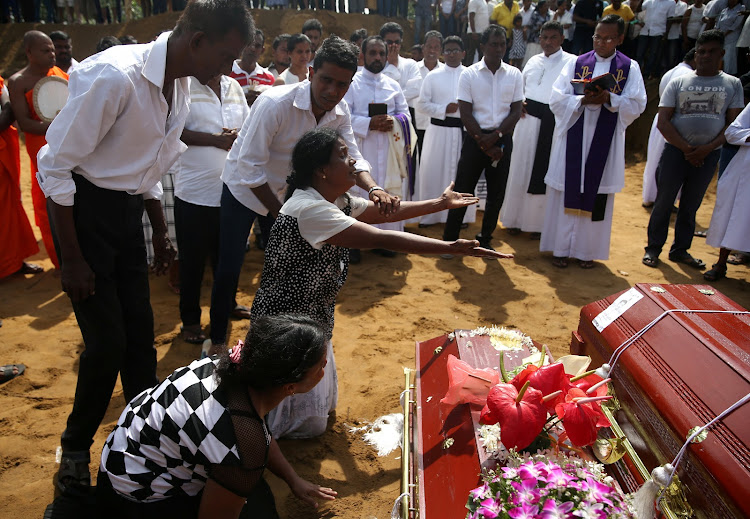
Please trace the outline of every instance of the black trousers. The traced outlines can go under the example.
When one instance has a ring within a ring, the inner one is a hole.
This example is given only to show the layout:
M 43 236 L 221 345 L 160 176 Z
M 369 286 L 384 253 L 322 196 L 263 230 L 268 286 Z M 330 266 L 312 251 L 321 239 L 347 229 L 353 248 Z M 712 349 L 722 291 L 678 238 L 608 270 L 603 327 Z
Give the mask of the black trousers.
M 504 145 L 504 153 L 497 166 L 493 167 L 491 158 L 483 152 L 475 140 L 467 134 L 464 139 L 460 158 L 458 163 L 454 191 L 459 192 L 469 192 L 474 193 L 477 183 L 484 170 L 487 183 L 487 199 L 482 223 L 481 234 L 482 239 L 487 240 L 491 239 L 497 224 L 506 189 L 513 143 L 511 135 L 505 135 L 495 145 Z M 443 239 L 447 241 L 453 241 L 459 238 L 460 228 L 466 211 L 466 207 L 458 209 L 453 209 L 449 211 L 444 231 Z
M 662 154 L 657 174 L 657 195 L 648 224 L 648 245 L 645 251 L 659 256 L 667 238 L 672 208 L 678 192 L 682 189 L 680 201 L 675 223 L 674 240 L 669 254 L 679 256 L 687 252 L 691 245 L 695 229 L 695 216 L 713 176 L 720 156 L 720 150 L 713 150 L 705 158 L 703 166 L 699 167 L 692 166 L 685 158 L 683 152 L 671 144 L 667 143 Z
M 154 321 L 151 307 L 145 245 L 141 221 L 144 206 L 142 196 L 107 190 L 95 186 L 75 173 L 76 191 L 73 212 L 76 231 L 83 257 L 95 274 L 95 294 L 82 301 L 72 303 L 86 349 L 81 353 L 74 403 L 61 439 L 63 451 L 88 451 L 109 404 L 118 374 L 121 376 L 125 399 L 129 401 L 142 391 L 156 384 L 156 351 L 154 347 Z
M 200 293 L 207 260 L 214 272 L 218 261 L 220 224 L 220 207 L 210 207 L 193 204 L 176 197 L 174 209 L 177 243 L 180 254 L 179 271 L 180 281 L 180 316 L 184 326 L 200 325 L 201 320 Z M 232 309 L 237 305 L 235 300 Z

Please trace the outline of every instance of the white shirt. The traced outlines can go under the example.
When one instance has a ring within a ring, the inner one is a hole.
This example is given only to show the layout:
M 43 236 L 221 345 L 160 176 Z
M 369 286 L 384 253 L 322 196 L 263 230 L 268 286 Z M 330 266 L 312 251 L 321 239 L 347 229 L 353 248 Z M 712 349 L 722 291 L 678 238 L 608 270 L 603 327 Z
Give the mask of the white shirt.
M 681 26 L 681 22 L 675 22 L 670 26 L 668 33 L 668 40 L 678 39 L 682 39 Z M 687 3 L 681 0 L 678 0 L 675 5 L 675 9 L 670 15 L 670 17 L 683 16 L 689 7 Z
M 190 77 L 190 111 L 185 123 L 185 129 L 198 132 L 220 134 L 224 128 L 239 130 L 250 111 L 241 86 L 236 80 L 227 76 L 221 76 L 221 101 L 210 87 L 201 84 L 194 78 Z M 200 206 L 219 207 L 222 189 L 221 175 L 229 152 L 218 147 L 190 145 L 181 156 L 174 180 L 174 195 L 184 201 Z
M 280 213 L 296 219 L 300 234 L 314 249 L 321 249 L 327 240 L 345 230 L 357 221 L 356 217 L 362 214 L 367 208 L 369 201 L 359 197 L 346 194 L 338 197 L 334 203 L 329 202 L 313 188 L 309 187 L 304 189 L 296 189 L 290 198 L 281 208 Z M 343 211 L 347 203 L 348 196 L 351 209 L 351 216 L 347 216 Z
M 174 81 L 171 111 L 162 93 L 165 73 L 168 33 L 163 33 L 154 43 L 116 46 L 90 57 L 79 64 L 70 79 L 68 101 L 48 129 L 46 137 L 48 143 L 39 151 L 37 179 L 45 195 L 61 206 L 72 206 L 76 190 L 71 171 L 79 174 L 98 187 L 133 194 L 144 194 L 146 198 L 159 198 L 161 194 L 160 180 L 186 148 L 180 139 L 189 107 L 189 89 L 187 76 Z
M 446 66 L 438 60 L 436 66 L 431 70 L 427 68 L 423 59 L 417 63 L 421 79 L 419 83 L 420 89 L 420 94 L 412 101 L 413 105 L 409 105 L 415 109 L 415 118 L 414 125 L 416 129 L 425 130 L 429 123 L 430 116 L 422 112 L 420 108 L 421 90 L 424 79 L 430 72 L 438 70 Z
M 362 157 L 353 136 L 349 108 L 343 100 L 317 122 L 313 114 L 309 80 L 300 83 L 275 87 L 263 93 L 256 99 L 228 156 L 221 178 L 235 198 L 244 205 L 258 214 L 266 215 L 268 210 L 253 193 L 251 189 L 267 183 L 281 201 L 286 190 L 286 179 L 290 172 L 290 161 L 293 148 L 301 136 L 307 131 L 320 127 L 334 128 L 339 132 L 349 148 L 349 153 L 356 161 L 356 169 L 370 172 L 370 166 Z
M 295 84 L 300 82 L 299 77 L 295 74 L 291 72 L 291 68 L 288 68 L 279 75 L 279 79 L 282 79 L 286 85 L 290 85 Z M 306 79 L 309 78 L 309 67 L 306 72 Z
M 558 18 L 555 18 L 555 14 L 553 14 L 553 20 L 559 22 L 562 26 L 569 25 L 571 26 L 566 29 L 563 29 L 564 35 L 565 40 L 572 40 L 573 30 L 574 32 L 573 15 L 572 10 L 566 10 L 563 15 Z
M 79 63 L 75 58 L 71 57 L 71 64 L 66 72 L 69 76 L 73 71 L 79 64 Z
M 521 72 L 516 68 L 502 62 L 500 67 L 494 74 L 486 67 L 484 58 L 478 62 L 465 69 L 460 76 L 458 90 L 458 100 L 473 103 L 473 115 L 480 127 L 485 130 L 495 130 L 509 114 L 511 103 L 523 100 L 523 84 Z
M 484 0 L 470 0 L 468 6 L 469 18 L 471 13 L 475 13 L 474 20 L 475 30 L 472 32 L 470 24 L 467 24 L 467 34 L 476 33 L 481 34 L 489 25 L 489 19 L 490 13 L 488 3 Z
M 667 27 L 667 19 L 674 12 L 676 5 L 674 0 L 645 0 L 642 5 L 642 9 L 645 13 L 645 24 L 641 30 L 640 34 L 647 36 L 661 36 L 665 34 Z
M 443 120 L 447 117 L 460 118 L 458 110 L 447 115 L 446 111 L 447 105 L 451 103 L 457 103 L 458 82 L 462 72 L 467 67 L 460 65 L 454 68 L 446 66 L 432 71 L 425 77 L 422 87 L 418 104 L 419 109 L 428 117 Z
M 519 12 L 522 16 L 522 26 L 528 26 L 535 8 L 534 4 L 531 4 L 527 10 L 525 10 L 522 6 Z
M 549 100 L 552 90 L 552 86 L 560 74 L 564 66 L 571 60 L 577 57 L 560 49 L 548 57 L 543 53 L 531 57 L 524 68 L 522 73 L 524 84 L 524 88 L 525 98 L 533 100 L 545 104 L 549 104 Z
M 388 62 L 383 70 L 382 74 L 393 79 L 398 83 L 409 106 L 412 106 L 419 94 L 423 76 L 420 74 L 417 62 L 412 59 L 399 56 L 397 68 Z
M 548 172 L 545 178 L 545 183 L 557 191 L 565 191 L 566 152 L 568 132 L 580 117 L 584 117 L 582 156 L 582 172 L 585 172 L 585 161 L 588 156 L 600 111 L 605 109 L 618 114 L 616 127 L 599 187 L 598 193 L 617 193 L 624 187 L 625 153 L 625 130 L 645 110 L 647 99 L 646 92 L 639 66 L 636 61 L 632 59 L 627 81 L 621 94 L 610 93 L 610 105 L 581 105 L 582 95 L 575 95 L 570 82 L 574 75 L 576 59 L 567 62 L 554 84 L 550 98 L 550 109 L 554 113 L 556 122 Z M 614 53 L 610 58 L 603 58 L 597 55 L 593 73 L 593 77 L 609 72 Z M 585 181 L 585 175 L 581 174 L 581 182 Z
M 728 0 L 713 0 L 705 4 L 704 16 L 708 18 L 717 18 L 723 10 L 728 7 Z M 738 2 L 738 5 L 742 5 L 746 8 L 750 7 L 750 0 L 742 0 Z

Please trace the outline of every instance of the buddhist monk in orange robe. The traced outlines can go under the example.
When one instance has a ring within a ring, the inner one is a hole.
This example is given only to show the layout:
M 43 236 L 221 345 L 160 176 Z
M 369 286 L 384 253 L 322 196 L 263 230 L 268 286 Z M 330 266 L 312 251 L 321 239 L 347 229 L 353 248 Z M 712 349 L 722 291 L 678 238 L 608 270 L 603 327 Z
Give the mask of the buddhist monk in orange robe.
M 0 77 L 0 110 L 0 245 L 0 279 L 17 272 L 34 274 L 43 271 L 40 267 L 24 262 L 25 258 L 36 254 L 39 249 L 30 224 L 21 202 L 20 177 L 20 162 L 18 132 L 13 125 L 14 117 L 4 83 L 4 78 Z
M 32 198 L 36 224 L 40 229 L 46 250 L 55 267 L 59 269 L 59 262 L 54 246 L 50 224 L 47 212 L 46 199 L 38 184 L 36 177 L 37 169 L 37 153 L 46 143 L 45 137 L 49 122 L 42 121 L 35 112 L 33 105 L 33 89 L 37 82 L 45 77 L 53 75 L 68 79 L 68 75 L 55 65 L 55 56 L 54 45 L 47 35 L 39 31 L 29 31 L 24 36 L 23 42 L 29 64 L 8 79 L 8 86 L 12 108 L 19 127 L 25 134 L 27 151 L 30 158 L 32 182 Z

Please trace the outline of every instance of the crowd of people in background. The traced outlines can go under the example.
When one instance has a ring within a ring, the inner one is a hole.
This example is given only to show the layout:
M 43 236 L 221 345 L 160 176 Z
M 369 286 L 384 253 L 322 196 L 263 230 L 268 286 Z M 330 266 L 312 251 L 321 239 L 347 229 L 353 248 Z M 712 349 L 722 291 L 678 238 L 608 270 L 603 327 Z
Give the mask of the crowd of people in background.
M 34 253 L 18 195 L 17 125 L 24 132 L 31 165 L 35 221 L 72 304 L 85 341 L 74 404 L 62 440 L 63 453 L 57 483 L 63 494 L 79 495 L 89 488 L 89 447 L 103 417 L 119 372 L 129 405 L 106 445 L 101 468 L 111 509 L 124 500 L 141 512 L 175 492 L 161 477 L 188 463 L 195 472 L 179 484 L 186 495 L 211 500 L 224 491 L 235 494 L 233 518 L 259 477 L 238 488 L 210 483 L 230 480 L 226 468 L 239 460 L 217 456 L 220 440 L 207 452 L 172 447 L 161 457 L 121 438 L 134 433 L 154 442 L 170 436 L 173 421 L 152 422 L 153 429 L 130 430 L 134 415 L 150 420 L 144 397 L 166 407 L 195 395 L 167 389 L 215 370 L 225 374 L 246 361 L 239 344 L 228 359 L 228 324 L 232 317 L 283 329 L 283 323 L 265 321 L 276 315 L 305 315 L 300 327 L 313 323 L 314 349 L 300 371 L 269 383 L 273 404 L 260 405 L 256 393 L 215 410 L 218 418 L 234 407 L 250 409 L 250 419 L 270 413 L 257 431 L 269 469 L 285 474 L 299 498 L 331 499 L 335 492 L 297 479 L 270 437 L 312 437 L 323 433 L 338 396 L 332 342 L 334 306 L 350 265 L 362 261 L 361 248 L 389 259 L 397 252 L 512 258 L 494 250 L 499 220 L 511 236 L 527 233 L 561 270 L 573 260 L 584 270 L 609 257 L 615 198 L 625 184 L 625 132 L 646 109 L 648 77 L 666 77 L 653 130 L 664 140 L 650 158 L 655 191 L 643 264 L 657 268 L 678 191 L 682 190 L 669 260 L 703 270 L 707 265 L 689 254 L 697 211 L 721 157 L 727 154 L 708 240 L 722 252 L 705 278 L 714 282 L 727 274 L 727 263 L 748 261 L 739 251 L 750 249 L 746 195 L 748 118 L 738 53 L 750 30 L 738 0 L 714 0 L 705 6 L 672 0 L 557 2 L 453 0 L 415 1 L 415 59 L 407 58 L 403 26 L 388 20 L 375 35 L 359 28 L 346 40 L 328 33 L 319 19 L 307 19 L 298 33 L 275 36 L 269 66 L 259 64 L 268 43 L 241 1 L 205 2 L 191 1 L 176 28 L 141 46 L 131 37 L 102 37 L 96 54 L 79 63 L 72 58 L 72 41 L 64 32 L 29 31 L 23 39 L 28 65 L 9 78 L 0 131 L 10 145 L 0 158 L 12 181 L 6 182 L 12 249 L 1 275 L 39 272 L 24 259 Z M 216 361 L 198 361 L 156 386 L 156 360 L 146 263 L 159 275 L 171 271 L 170 284 L 179 297 L 182 339 Z M 40 120 L 31 99 L 36 82 L 52 75 L 71 80 L 69 99 L 52 123 Z M 236 292 L 252 229 L 266 260 L 252 309 L 236 303 Z M 200 291 L 207 262 L 213 272 L 209 331 L 201 323 Z M 459 238 L 476 216 L 478 183 L 486 185 L 481 230 L 472 240 Z M 403 231 L 407 219 L 423 227 L 445 223 L 441 241 Z M 141 460 L 153 477 L 148 481 L 120 461 L 127 455 Z M 221 35 L 198 30 L 202 16 L 222 18 Z M 407 15 L 408 2 L 381 0 L 377 9 Z M 181 504 L 192 509 L 201 504 L 189 498 Z M 230 386 L 212 386 L 211 391 L 230 391 Z M 264 7 L 288 7 L 271 0 Z M 335 9 L 333 1 L 314 7 Z

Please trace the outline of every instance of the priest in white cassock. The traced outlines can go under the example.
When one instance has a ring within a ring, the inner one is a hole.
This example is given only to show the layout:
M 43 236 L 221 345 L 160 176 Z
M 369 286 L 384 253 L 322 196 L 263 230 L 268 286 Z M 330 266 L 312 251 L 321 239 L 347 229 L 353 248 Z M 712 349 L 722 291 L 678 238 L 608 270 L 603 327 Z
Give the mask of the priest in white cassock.
M 513 153 L 511 157 L 509 177 L 500 216 L 500 220 L 513 236 L 523 231 L 531 233 L 536 239 L 541 234 L 544 218 L 546 195 L 546 186 L 544 180 L 548 167 L 555 125 L 555 117 L 549 107 L 549 100 L 553 85 L 565 65 L 571 60 L 575 60 L 575 56 L 562 50 L 561 46 L 564 40 L 564 28 L 559 22 L 551 21 L 543 24 L 540 29 L 539 42 L 543 52 L 530 58 L 523 72 L 525 104 L 525 113 L 516 125 L 513 137 Z
M 418 152 L 421 161 L 421 155 L 424 143 L 425 132 L 430 122 L 430 116 L 420 110 L 419 101 L 421 94 L 421 90 L 424 80 L 428 73 L 445 66 L 439 59 L 442 51 L 443 37 L 441 33 L 434 30 L 430 30 L 424 35 L 423 54 L 423 59 L 417 62 L 417 68 L 420 74 L 420 79 L 419 83 L 420 95 L 411 100 L 407 98 L 407 104 L 409 105 L 413 122 L 418 138 Z M 419 166 L 417 166 L 417 175 L 419 170 Z
M 704 279 L 711 281 L 715 281 L 726 276 L 728 258 L 731 250 L 750 251 L 750 192 L 750 105 L 747 105 L 725 132 L 726 141 L 741 148 L 732 159 L 719 180 L 717 188 L 716 202 L 706 240 L 707 244 L 716 247 L 720 247 L 719 260 L 710 270 L 704 273 Z
M 596 259 L 608 259 L 612 221 L 614 194 L 624 188 L 625 150 L 625 130 L 645 110 L 647 99 L 641 71 L 637 63 L 615 49 L 624 40 L 625 26 L 623 19 L 616 15 L 609 15 L 602 18 L 596 26 L 593 41 L 594 50 L 580 56 L 567 64 L 554 84 L 549 106 L 555 115 L 556 125 L 549 167 L 545 180 L 547 187 L 547 202 L 540 246 L 540 251 L 553 251 L 553 265 L 564 269 L 568 264 L 568 258 L 577 258 L 582 268 L 592 268 Z M 586 86 L 584 95 L 575 95 L 572 80 L 589 80 L 598 78 L 610 72 L 614 77 L 608 87 Z
M 417 177 L 415 199 L 426 200 L 439 196 L 443 189 L 440 185 L 447 185 L 454 181 L 463 139 L 463 133 L 458 104 L 458 82 L 462 71 L 466 68 L 461 64 L 465 54 L 463 41 L 457 36 L 450 36 L 443 41 L 442 50 L 446 65 L 433 71 L 425 76 L 417 107 L 419 112 L 426 113 L 430 120 L 425 133 L 425 141 Z M 418 220 L 421 227 L 447 221 L 447 211 L 442 213 L 423 216 Z M 469 206 L 464 217 L 464 222 L 474 222 L 476 215 L 476 206 Z
M 656 177 L 658 167 L 666 141 L 661 133 L 657 128 L 658 116 L 655 116 L 652 125 L 649 137 L 647 152 L 647 161 L 643 175 L 643 184 L 642 191 L 643 207 L 649 207 L 653 206 L 657 194 Z M 695 49 L 693 48 L 686 53 L 682 62 L 667 72 L 660 81 L 659 90 L 659 97 L 661 98 L 665 90 L 667 85 L 672 79 L 683 75 L 693 71 L 695 67 Z
M 351 84 L 344 98 L 350 108 L 352 126 L 358 147 L 363 157 L 371 166 L 371 176 L 380 188 L 388 189 L 393 194 L 405 198 L 408 187 L 408 168 L 411 164 L 410 157 L 406 158 L 406 152 L 402 155 L 390 155 L 391 142 L 395 133 L 401 132 L 401 145 L 410 149 L 417 139 L 411 124 L 409 112 L 405 97 L 398 83 L 382 73 L 386 62 L 386 46 L 381 36 L 370 36 L 363 42 L 364 69 L 355 74 Z M 403 221 L 376 225 L 381 229 L 394 230 L 403 230 Z M 398 160 L 403 158 L 408 159 L 408 164 Z

